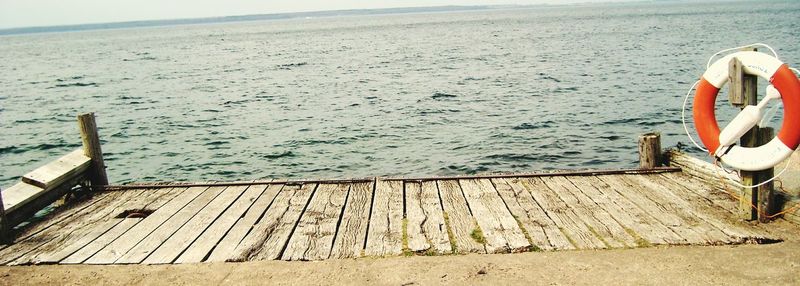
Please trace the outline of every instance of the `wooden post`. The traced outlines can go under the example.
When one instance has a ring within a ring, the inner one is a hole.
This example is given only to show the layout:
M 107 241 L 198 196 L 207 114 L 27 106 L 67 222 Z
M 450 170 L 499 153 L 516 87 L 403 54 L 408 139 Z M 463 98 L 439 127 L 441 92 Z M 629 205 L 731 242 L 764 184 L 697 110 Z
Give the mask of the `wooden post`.
M 771 180 L 770 182 L 758 187 L 757 189 L 758 201 L 758 217 L 760 222 L 768 222 L 769 220 L 768 216 L 776 213 L 775 206 L 776 206 L 775 199 L 775 195 L 773 191 L 773 183 Z M 765 128 L 759 128 L 759 137 L 757 141 L 760 145 L 769 142 L 774 136 L 774 129 L 769 127 Z M 756 181 L 761 182 L 771 179 L 774 175 L 774 168 L 770 168 L 758 172 Z
M 729 102 L 734 106 L 740 108 L 744 108 L 747 104 L 745 96 L 746 91 L 744 90 L 749 87 L 746 85 L 742 86 L 742 79 L 741 75 L 744 75 L 743 68 L 741 61 L 735 58 L 729 62 L 729 91 Z
M 108 185 L 108 181 L 100 143 L 96 125 L 94 113 L 87 113 L 77 116 L 78 124 L 82 140 L 84 153 L 88 157 L 92 159 L 92 164 L 88 172 L 89 178 L 94 186 Z
M 729 63 L 729 91 L 731 103 L 742 108 L 747 105 L 757 105 L 758 101 L 756 90 L 757 88 L 757 77 L 744 73 L 741 62 L 734 57 Z M 758 210 L 752 206 L 758 206 L 758 188 L 743 188 L 739 204 L 740 216 L 746 220 L 753 220 L 758 219 Z M 754 127 L 746 133 L 740 139 L 740 146 L 745 147 L 755 147 L 763 144 L 767 142 L 759 142 L 759 127 Z M 742 185 L 754 185 L 763 181 L 758 177 L 759 172 L 747 171 L 741 171 L 742 181 Z M 755 51 L 754 47 L 744 50 Z M 741 105 L 734 101 L 742 101 Z
M 652 169 L 659 166 L 661 162 L 661 150 L 660 133 L 645 133 L 647 134 L 640 135 L 638 145 L 639 153 L 640 169 Z
M 0 243 L 6 243 L 10 237 L 10 236 L 7 231 L 7 221 L 5 215 L 5 211 L 3 202 L 2 197 L 2 190 L 0 190 Z

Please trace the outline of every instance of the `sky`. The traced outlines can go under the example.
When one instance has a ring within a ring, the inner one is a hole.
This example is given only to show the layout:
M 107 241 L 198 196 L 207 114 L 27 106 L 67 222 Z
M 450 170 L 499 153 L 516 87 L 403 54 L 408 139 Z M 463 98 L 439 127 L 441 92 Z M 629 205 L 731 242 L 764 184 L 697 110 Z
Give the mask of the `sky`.
M 373 0 L 369 1 L 345 0 L 0 0 L 0 29 L 7 28 L 117 22 L 145 20 L 191 18 L 295 12 L 352 9 L 359 9 L 455 5 L 560 4 L 583 2 L 609 2 L 609 0 L 401 0 Z

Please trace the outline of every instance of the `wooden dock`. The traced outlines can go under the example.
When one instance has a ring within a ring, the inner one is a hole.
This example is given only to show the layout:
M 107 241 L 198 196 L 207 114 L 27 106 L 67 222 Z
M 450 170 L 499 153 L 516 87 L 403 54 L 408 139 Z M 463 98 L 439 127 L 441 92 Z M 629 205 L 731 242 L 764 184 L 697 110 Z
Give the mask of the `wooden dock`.
M 581 172 L 438 178 L 341 180 L 337 181 L 263 181 L 185 185 L 175 184 L 101 191 L 58 210 L 45 219 L 24 228 L 10 244 L 0 246 L 0 264 L 13 265 L 36 264 L 156 264 L 264 260 L 309 260 L 406 255 L 434 255 L 647 247 L 658 245 L 714 245 L 767 242 L 779 239 L 760 226 L 734 221 L 737 203 L 714 186 L 676 169 L 657 169 L 648 171 Z
M 676 245 L 715 245 L 776 242 L 782 240 L 765 225 L 744 222 L 741 217 L 752 213 L 749 197 L 736 201 L 730 190 L 742 192 L 716 166 L 679 152 L 661 153 L 659 134 L 651 132 L 640 137 L 640 168 L 624 170 L 598 170 L 413 178 L 375 178 L 334 180 L 258 180 L 241 182 L 163 183 L 115 186 L 108 183 L 93 113 L 78 116 L 83 147 L 22 176 L 20 182 L 0 193 L 0 265 L 59 264 L 159 264 L 267 260 L 312 260 L 409 255 L 451 255 L 471 253 L 502 253 L 588 249 L 610 249 Z M 42 218 L 31 219 L 36 212 L 59 201 L 66 201 Z

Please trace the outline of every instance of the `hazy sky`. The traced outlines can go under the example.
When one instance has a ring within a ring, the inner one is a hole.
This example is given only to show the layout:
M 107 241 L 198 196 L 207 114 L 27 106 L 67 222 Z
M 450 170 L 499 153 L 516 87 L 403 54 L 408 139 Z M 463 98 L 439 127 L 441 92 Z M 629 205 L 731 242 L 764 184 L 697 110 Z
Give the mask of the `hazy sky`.
M 402 0 L 375 0 L 367 1 L 345 0 L 0 0 L 0 28 L 61 25 L 160 19 L 189 18 L 306 11 L 400 7 L 458 5 L 536 4 L 549 3 L 553 4 L 583 2 L 606 2 L 610 0 Z

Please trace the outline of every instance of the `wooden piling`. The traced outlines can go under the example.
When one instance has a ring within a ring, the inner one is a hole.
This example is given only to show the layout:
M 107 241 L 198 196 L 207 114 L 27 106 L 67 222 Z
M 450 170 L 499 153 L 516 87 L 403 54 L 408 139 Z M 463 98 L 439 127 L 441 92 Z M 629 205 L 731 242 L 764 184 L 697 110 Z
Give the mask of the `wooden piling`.
M 84 153 L 86 156 L 92 159 L 92 163 L 90 169 L 87 173 L 92 185 L 99 186 L 108 185 L 108 181 L 100 143 L 94 113 L 87 113 L 77 116 L 78 124 L 82 140 Z
M 742 108 L 748 105 L 757 105 L 758 101 L 756 90 L 757 90 L 757 76 L 755 76 L 744 73 L 742 64 L 738 59 L 734 58 L 729 63 L 729 92 L 731 103 L 735 106 Z M 758 209 L 752 206 L 759 206 L 758 188 L 743 188 L 739 203 L 740 217 L 746 220 L 754 220 L 758 219 Z M 762 145 L 767 142 L 759 142 L 759 132 L 758 127 L 754 127 L 746 133 L 740 139 L 740 146 L 745 147 L 754 147 Z M 761 179 L 759 176 L 759 171 L 741 171 L 742 185 L 749 186 L 757 184 L 768 178 Z M 755 48 L 750 48 L 745 51 L 755 51 Z
M 760 222 L 768 222 L 769 220 L 768 216 L 776 213 L 775 206 L 775 196 L 773 188 L 773 182 L 771 181 L 757 188 L 758 202 L 757 206 L 759 211 L 758 214 Z M 770 141 L 774 136 L 774 129 L 769 127 L 764 128 L 759 128 L 757 143 L 764 144 Z M 758 172 L 758 182 L 763 182 L 770 179 L 774 176 L 774 168 L 770 168 Z
M 7 221 L 5 215 L 5 209 L 2 197 L 2 191 L 0 188 L 0 243 L 4 243 L 7 242 L 7 241 L 10 236 L 7 231 Z
M 640 169 L 652 169 L 659 166 L 661 162 L 661 150 L 660 133 L 653 132 L 651 133 L 647 133 L 639 136 L 639 141 L 638 145 L 639 155 Z

